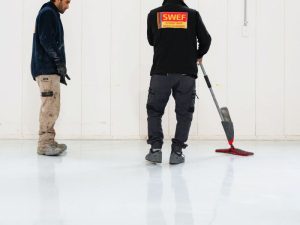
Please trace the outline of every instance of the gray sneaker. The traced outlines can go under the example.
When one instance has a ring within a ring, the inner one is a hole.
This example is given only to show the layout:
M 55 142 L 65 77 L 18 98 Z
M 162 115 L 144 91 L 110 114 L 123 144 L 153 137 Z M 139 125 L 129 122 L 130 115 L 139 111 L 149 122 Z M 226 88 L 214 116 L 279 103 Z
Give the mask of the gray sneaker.
M 67 150 L 67 145 L 65 144 L 60 144 L 56 142 L 54 142 L 57 147 L 63 150 L 63 152 Z
M 162 151 L 160 149 L 155 151 L 154 152 L 151 148 L 148 154 L 147 154 L 145 158 L 146 160 L 151 162 L 154 163 L 162 163 Z
M 37 154 L 38 153 L 39 155 L 52 156 L 58 156 L 65 151 L 61 148 L 54 144 L 50 145 L 49 145 L 44 148 L 38 148 Z
M 170 156 L 169 163 L 173 165 L 180 164 L 185 162 L 185 156 L 181 153 L 183 152 L 178 152 L 172 151 Z

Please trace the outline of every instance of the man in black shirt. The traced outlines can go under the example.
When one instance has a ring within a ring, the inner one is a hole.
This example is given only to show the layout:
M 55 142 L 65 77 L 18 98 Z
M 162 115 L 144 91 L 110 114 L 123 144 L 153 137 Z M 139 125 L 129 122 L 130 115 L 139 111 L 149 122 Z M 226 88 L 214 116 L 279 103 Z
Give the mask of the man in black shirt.
M 197 63 L 201 63 L 204 55 L 208 52 L 211 42 L 211 38 L 203 23 L 199 13 L 195 10 L 191 9 L 185 4 L 183 0 L 164 0 L 163 5 L 151 11 L 148 16 L 147 29 L 148 40 L 150 45 L 154 47 L 154 52 L 153 63 L 151 71 L 151 79 L 147 103 L 148 123 L 148 142 L 151 146 L 150 152 L 146 155 L 146 160 L 155 163 L 161 163 L 162 159 L 162 154 L 161 150 L 164 138 L 161 123 L 161 119 L 164 113 L 165 108 L 171 94 L 172 93 L 176 103 L 175 113 L 176 112 L 177 123 L 175 136 L 172 140 L 172 150 L 169 163 L 174 164 L 183 163 L 185 160 L 181 150 L 187 147 L 185 143 L 187 140 L 193 116 L 196 93 L 196 87 L 195 82 L 198 72 Z

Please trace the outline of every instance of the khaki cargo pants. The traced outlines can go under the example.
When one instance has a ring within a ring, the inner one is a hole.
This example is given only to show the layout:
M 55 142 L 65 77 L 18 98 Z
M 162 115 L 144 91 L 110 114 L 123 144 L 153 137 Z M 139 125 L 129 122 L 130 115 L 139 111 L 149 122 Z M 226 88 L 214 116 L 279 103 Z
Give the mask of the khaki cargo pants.
M 41 75 L 36 78 L 38 85 L 40 89 L 41 97 L 41 105 L 39 121 L 39 135 L 38 150 L 41 150 L 50 145 L 54 144 L 55 135 L 55 131 L 54 126 L 57 119 L 59 115 L 60 109 L 60 75 Z

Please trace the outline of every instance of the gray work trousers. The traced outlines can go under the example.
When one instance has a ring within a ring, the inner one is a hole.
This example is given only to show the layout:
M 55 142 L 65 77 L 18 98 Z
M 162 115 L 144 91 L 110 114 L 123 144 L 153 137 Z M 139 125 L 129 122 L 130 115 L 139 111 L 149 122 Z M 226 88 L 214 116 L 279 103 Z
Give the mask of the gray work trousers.
M 195 104 L 196 90 L 196 85 L 195 78 L 189 76 L 178 74 L 170 74 L 166 75 L 152 75 L 150 85 L 148 96 L 147 106 L 148 122 L 148 139 L 147 143 L 151 145 L 155 149 L 162 147 L 164 137 L 162 127 L 162 117 L 170 96 L 172 92 L 176 105 L 175 109 L 177 122 L 175 136 L 172 140 L 172 146 L 176 145 L 180 148 L 184 148 L 187 146 L 185 143 L 188 139 L 189 132 L 193 116 Z

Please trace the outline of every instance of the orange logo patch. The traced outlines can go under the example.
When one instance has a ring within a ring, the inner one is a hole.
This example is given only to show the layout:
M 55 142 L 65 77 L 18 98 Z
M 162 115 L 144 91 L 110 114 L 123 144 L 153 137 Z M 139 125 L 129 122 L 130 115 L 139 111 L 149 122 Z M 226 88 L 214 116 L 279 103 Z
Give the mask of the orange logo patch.
M 187 29 L 188 25 L 188 13 L 186 12 L 158 12 L 157 15 L 158 29 L 170 28 L 177 29 Z

